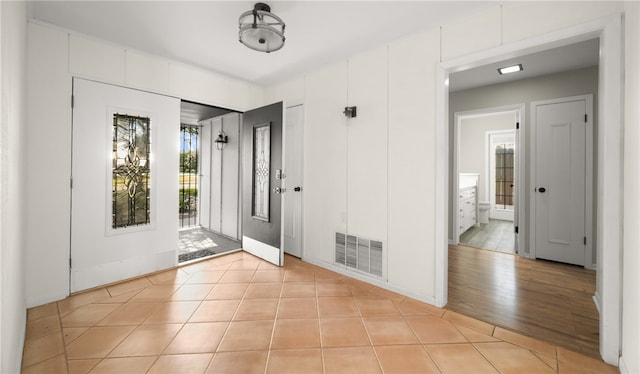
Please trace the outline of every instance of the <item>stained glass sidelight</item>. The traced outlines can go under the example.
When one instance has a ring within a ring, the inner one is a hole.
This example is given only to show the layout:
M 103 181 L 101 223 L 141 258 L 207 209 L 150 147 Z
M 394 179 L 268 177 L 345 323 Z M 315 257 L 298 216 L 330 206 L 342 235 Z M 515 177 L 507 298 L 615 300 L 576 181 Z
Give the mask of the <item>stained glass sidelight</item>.
M 270 218 L 269 214 L 270 180 L 270 123 L 255 126 L 253 132 L 253 195 L 252 210 L 254 218 L 268 222 Z
M 113 145 L 112 168 L 112 228 L 119 228 L 150 224 L 150 149 L 151 145 L 150 132 L 150 118 L 134 116 L 123 114 L 113 114 Z

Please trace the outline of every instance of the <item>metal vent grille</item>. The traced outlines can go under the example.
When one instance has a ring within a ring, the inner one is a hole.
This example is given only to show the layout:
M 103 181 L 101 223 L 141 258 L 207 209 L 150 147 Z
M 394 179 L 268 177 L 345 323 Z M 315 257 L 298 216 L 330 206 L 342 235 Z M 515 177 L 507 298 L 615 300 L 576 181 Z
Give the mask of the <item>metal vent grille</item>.
M 335 262 L 346 267 L 356 269 L 362 272 L 380 277 L 382 277 L 382 269 L 383 255 L 382 257 L 383 244 L 381 241 L 377 241 L 342 233 L 335 233 Z
M 345 263 L 345 258 L 346 254 L 345 249 L 346 241 L 346 237 L 345 235 L 340 233 L 336 233 L 335 238 L 335 242 L 336 252 L 335 259 L 336 263 L 346 264 Z

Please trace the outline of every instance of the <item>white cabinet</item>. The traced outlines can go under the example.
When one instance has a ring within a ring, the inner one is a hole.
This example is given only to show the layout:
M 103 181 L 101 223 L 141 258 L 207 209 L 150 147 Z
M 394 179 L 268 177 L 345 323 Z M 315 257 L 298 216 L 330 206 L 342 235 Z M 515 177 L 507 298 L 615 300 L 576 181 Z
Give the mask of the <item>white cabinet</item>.
M 476 224 L 478 216 L 477 192 L 477 188 L 475 185 L 459 189 L 458 201 L 458 235 L 460 235 Z

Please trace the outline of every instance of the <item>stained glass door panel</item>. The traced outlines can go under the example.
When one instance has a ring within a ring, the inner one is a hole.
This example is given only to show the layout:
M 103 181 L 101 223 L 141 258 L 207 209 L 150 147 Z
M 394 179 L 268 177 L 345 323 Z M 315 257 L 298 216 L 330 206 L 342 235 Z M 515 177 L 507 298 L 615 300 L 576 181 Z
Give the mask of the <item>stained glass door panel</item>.
M 284 112 L 283 103 L 276 103 L 243 113 L 243 167 L 242 184 L 243 196 L 242 241 L 243 249 L 253 254 L 277 265 L 283 265 L 283 259 L 281 223 L 282 217 L 282 193 L 286 193 L 282 159 L 283 149 L 283 132 Z

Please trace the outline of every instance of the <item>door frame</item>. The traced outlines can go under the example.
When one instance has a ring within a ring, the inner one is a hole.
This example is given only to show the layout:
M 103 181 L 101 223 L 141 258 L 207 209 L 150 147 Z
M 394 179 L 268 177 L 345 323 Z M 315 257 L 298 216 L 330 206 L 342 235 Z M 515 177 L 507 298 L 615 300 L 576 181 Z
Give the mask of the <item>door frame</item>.
M 501 113 L 514 112 L 520 129 L 513 128 L 516 130 L 516 145 L 517 149 L 516 158 L 516 206 L 514 209 L 514 227 L 519 227 L 516 237 L 516 246 L 514 250 L 516 254 L 524 256 L 524 242 L 526 227 L 519 222 L 525 222 L 525 218 L 524 209 L 520 208 L 525 206 L 525 194 L 520 192 L 524 185 L 524 175 L 523 171 L 526 164 L 525 152 L 522 152 L 522 144 L 525 144 L 525 132 L 526 120 L 524 116 L 525 103 L 518 104 L 485 108 L 476 110 L 462 111 L 454 113 L 453 139 L 452 164 L 453 173 L 451 193 L 459 190 L 459 181 L 455 176 L 459 175 L 459 171 L 461 120 L 465 118 L 491 115 Z M 458 227 L 457 214 L 451 214 L 452 218 L 453 236 L 452 240 L 449 240 L 449 244 L 455 245 L 459 245 L 459 236 L 456 229 Z M 458 199 L 452 198 L 452 212 L 458 212 Z
M 302 107 L 302 120 L 300 124 L 300 136 L 302 140 L 301 147 L 301 154 L 299 155 L 301 163 L 301 175 L 300 175 L 302 187 L 301 194 L 302 194 L 300 204 L 301 204 L 300 231 L 301 239 L 300 256 L 301 260 L 305 258 L 305 242 L 304 237 L 305 233 L 304 226 L 304 212 L 305 172 L 305 107 L 303 101 L 294 101 L 290 102 L 284 101 L 285 115 L 285 127 L 288 120 L 286 114 L 286 110 L 296 107 Z M 294 185 L 289 186 L 287 178 L 284 178 L 285 186 L 288 192 L 293 192 Z M 284 205 L 290 203 L 285 194 Z M 283 215 L 283 243 L 284 241 L 284 213 Z M 285 164 L 284 169 L 285 175 L 287 175 L 288 171 Z M 286 139 L 283 139 L 283 144 L 286 144 Z M 283 205 L 283 211 L 285 210 Z
M 279 219 L 280 223 L 279 232 L 279 247 L 277 248 L 271 244 L 265 243 L 253 238 L 246 236 L 246 227 L 245 206 L 246 183 L 248 183 L 245 179 L 245 160 L 247 149 L 245 149 L 245 137 L 252 134 L 246 134 L 245 117 L 249 112 L 280 104 L 282 112 L 281 135 L 281 161 L 280 169 L 283 175 L 283 178 L 277 178 L 280 182 L 280 187 L 286 191 L 287 185 L 286 173 L 284 171 L 284 164 L 286 157 L 286 149 L 285 145 L 286 137 L 286 113 L 287 103 L 283 100 L 277 102 L 264 105 L 244 111 L 241 118 L 240 125 L 240 192 L 240 237 L 243 250 L 248 253 L 279 266 L 284 266 L 284 252 L 283 248 L 284 236 L 284 196 L 280 195 L 280 201 L 278 205 L 280 212 Z M 269 174 L 270 181 L 272 172 L 278 169 L 272 169 L 273 165 L 271 163 Z M 279 249 L 277 259 L 272 249 Z M 276 187 L 270 183 L 269 189 L 271 190 Z M 270 209 L 275 206 L 271 201 L 270 204 Z M 274 134 L 270 128 L 270 138 Z M 252 129 L 259 124 L 252 124 Z M 251 250 L 246 249 L 249 246 Z
M 495 153 L 491 146 L 492 138 L 495 136 L 502 136 L 507 134 L 513 136 L 513 142 L 516 149 L 514 156 L 514 180 L 519 186 L 518 173 L 520 166 L 518 163 L 517 155 L 520 151 L 519 144 L 517 143 L 518 137 L 516 132 L 518 129 L 516 124 L 516 128 L 509 130 L 499 130 L 489 131 L 485 133 L 485 145 L 486 149 L 485 156 L 485 172 L 487 176 L 485 188 L 489 195 L 487 200 L 491 203 L 492 206 L 489 215 L 490 219 L 492 214 L 498 214 L 496 207 L 495 185 L 493 188 L 491 183 L 495 180 L 496 174 L 495 166 L 496 158 Z M 520 193 L 519 189 L 515 189 L 516 197 L 513 212 L 513 220 L 514 228 L 517 224 L 516 212 L 518 211 L 518 206 L 520 203 L 519 197 Z M 501 213 L 504 215 L 509 215 L 509 213 Z M 520 123 L 517 119 L 515 123 Z M 502 218 L 493 218 L 496 219 L 504 219 Z M 501 210 L 506 211 L 506 209 L 502 209 Z
M 600 130 L 597 135 L 598 149 L 598 161 L 597 192 L 600 197 L 598 203 L 597 236 L 598 240 L 597 289 L 595 297 L 600 313 L 600 353 L 605 362 L 619 366 L 621 330 L 621 296 L 622 220 L 622 195 L 621 186 L 623 174 L 622 153 L 622 117 L 623 113 L 622 90 L 622 40 L 622 14 L 618 13 L 578 25 L 492 48 L 439 64 L 436 68 L 435 163 L 435 218 L 434 252 L 435 258 L 435 304 L 441 307 L 447 304 L 448 270 L 448 238 L 449 145 L 448 102 L 448 78 L 451 73 L 513 57 L 596 38 L 600 39 L 598 106 L 598 121 Z M 604 181 L 616 181 L 608 184 Z
M 584 267 L 588 269 L 595 269 L 593 261 L 593 203 L 589 203 L 593 201 L 593 176 L 594 172 L 593 157 L 593 94 L 582 95 L 531 102 L 530 106 L 531 126 L 530 151 L 531 158 L 530 165 L 530 178 L 531 184 L 530 188 L 535 188 L 536 182 L 537 137 L 536 133 L 537 125 L 537 117 L 536 110 L 538 106 L 584 100 L 586 105 L 587 122 L 586 120 L 585 155 L 585 231 L 586 240 L 584 256 Z M 529 258 L 536 259 L 536 194 L 532 192 L 530 195 L 529 229 L 531 234 L 529 238 L 530 245 Z

